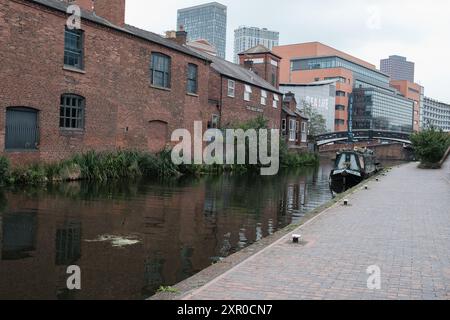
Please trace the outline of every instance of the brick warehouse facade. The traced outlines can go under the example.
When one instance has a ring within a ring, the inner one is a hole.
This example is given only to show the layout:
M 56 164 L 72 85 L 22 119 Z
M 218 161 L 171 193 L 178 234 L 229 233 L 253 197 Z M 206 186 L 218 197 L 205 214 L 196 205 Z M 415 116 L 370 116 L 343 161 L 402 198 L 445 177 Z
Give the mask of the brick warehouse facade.
M 253 74 L 251 103 L 243 100 L 246 82 L 236 79 L 235 99 L 224 99 L 225 93 L 216 98 L 217 92 L 213 89 L 228 86 L 228 79 L 222 74 L 218 75 L 210 58 L 173 41 L 123 23 L 125 0 L 116 0 L 107 2 L 122 11 L 120 15 L 110 9 L 109 13 L 101 7 L 102 0 L 96 0 L 97 14 L 83 10 L 82 22 L 83 52 L 83 68 L 72 68 L 64 64 L 65 42 L 66 4 L 60 1 L 48 0 L 0 0 L 0 56 L 2 62 L 0 76 L 0 151 L 16 164 L 40 161 L 54 161 L 66 158 L 73 154 L 93 150 L 137 149 L 151 151 L 161 150 L 168 142 L 172 131 L 179 128 L 193 129 L 194 121 L 201 121 L 205 129 L 230 111 L 226 124 L 246 121 L 263 113 L 269 119 L 272 128 L 279 128 L 281 108 L 272 108 L 273 95 L 279 92 L 275 89 L 268 95 L 266 108 L 259 104 L 261 91 L 257 84 L 268 85 L 264 80 Z M 35 114 L 37 141 L 35 146 L 27 144 L 27 150 L 11 148 L 11 123 L 26 112 L 28 119 Z M 63 111 L 61 107 L 66 95 L 81 97 L 83 102 L 83 128 L 61 128 Z M 170 88 L 162 88 L 151 84 L 150 62 L 154 53 L 170 58 Z M 195 93 L 187 93 L 191 65 L 196 67 L 196 78 Z M 99 17 L 100 11 L 116 24 Z

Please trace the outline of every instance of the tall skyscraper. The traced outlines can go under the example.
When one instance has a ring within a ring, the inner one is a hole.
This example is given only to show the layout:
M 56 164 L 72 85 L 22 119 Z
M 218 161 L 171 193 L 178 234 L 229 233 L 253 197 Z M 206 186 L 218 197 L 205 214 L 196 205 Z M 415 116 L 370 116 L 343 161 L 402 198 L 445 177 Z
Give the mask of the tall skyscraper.
M 382 59 L 380 62 L 380 68 L 382 72 L 388 74 L 391 78 L 391 80 L 406 80 L 410 82 L 414 83 L 415 64 L 413 62 L 407 61 L 407 58 L 401 56 L 393 55 L 386 59 Z
M 177 25 L 177 30 L 183 28 L 187 33 L 188 41 L 202 40 L 206 40 L 217 49 L 218 56 L 225 59 L 226 53 L 226 41 L 227 19 L 227 7 L 216 2 L 213 2 L 205 4 L 178 10 Z
M 262 45 L 267 48 L 271 50 L 275 46 L 279 46 L 279 32 L 269 30 L 265 28 L 262 29 L 254 27 L 246 27 L 242 26 L 235 30 L 234 47 L 234 62 L 239 64 L 239 58 L 238 54 L 243 52 L 258 45 Z

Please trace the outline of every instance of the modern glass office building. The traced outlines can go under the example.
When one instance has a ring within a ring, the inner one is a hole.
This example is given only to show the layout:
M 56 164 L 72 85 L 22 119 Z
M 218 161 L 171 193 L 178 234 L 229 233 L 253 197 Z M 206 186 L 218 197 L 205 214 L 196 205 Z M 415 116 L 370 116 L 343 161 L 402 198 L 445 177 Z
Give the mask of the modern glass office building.
M 322 69 L 344 68 L 353 72 L 354 78 L 354 82 L 353 84 L 354 88 L 364 88 L 377 87 L 392 92 L 396 91 L 390 87 L 390 80 L 389 76 L 375 69 L 369 69 L 362 65 L 358 64 L 337 56 L 313 58 L 291 60 L 291 71 L 301 71 Z
M 450 105 L 427 97 L 425 96 L 423 106 L 421 109 L 420 121 L 421 125 L 421 129 L 426 129 L 432 126 L 439 128 L 446 132 L 450 132 Z
M 262 29 L 254 27 L 248 27 L 242 26 L 235 30 L 234 45 L 234 62 L 239 64 L 239 54 L 258 45 L 262 45 L 270 50 L 275 46 L 279 46 L 279 32 L 269 30 L 265 28 Z
M 413 133 L 413 120 L 414 106 L 412 101 L 397 94 L 392 94 L 376 88 L 355 88 L 350 98 L 350 106 L 352 129 L 355 130 L 361 129 L 372 130 L 381 130 L 397 132 Z
M 193 41 L 202 39 L 206 40 L 216 48 L 218 53 L 218 56 L 225 59 L 226 53 L 226 42 L 227 20 L 227 7 L 217 2 L 213 2 L 201 5 L 178 10 L 177 25 L 177 30 L 183 28 L 187 33 L 188 41 Z

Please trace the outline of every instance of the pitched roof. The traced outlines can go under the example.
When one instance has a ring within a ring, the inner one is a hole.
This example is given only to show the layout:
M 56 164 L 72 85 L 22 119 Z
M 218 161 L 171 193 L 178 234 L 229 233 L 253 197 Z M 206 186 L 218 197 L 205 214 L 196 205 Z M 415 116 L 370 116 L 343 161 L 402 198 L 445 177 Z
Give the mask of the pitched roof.
M 99 16 L 92 12 L 82 10 L 82 18 L 87 20 L 125 33 L 130 34 L 143 39 L 166 47 L 174 50 L 200 59 L 209 61 L 209 60 L 186 47 L 182 46 L 171 40 L 165 38 L 155 33 L 140 29 L 136 27 L 130 25 L 126 25 L 123 27 L 118 26 Z M 66 13 L 69 4 L 62 1 L 52 0 L 27 0 L 27 1 L 39 4 L 53 9 L 62 12 Z
M 238 54 L 241 55 L 258 54 L 262 54 L 269 53 L 281 59 L 281 57 L 280 57 L 272 52 L 272 51 L 263 45 L 260 44 L 247 50 L 241 53 Z
M 212 61 L 211 67 L 216 71 L 221 74 L 233 79 L 241 81 L 261 88 L 275 93 L 282 94 L 279 90 L 273 86 L 268 82 L 253 72 L 237 64 L 230 62 L 219 57 L 213 56 L 199 50 L 192 48 L 190 49 L 202 55 L 206 58 Z

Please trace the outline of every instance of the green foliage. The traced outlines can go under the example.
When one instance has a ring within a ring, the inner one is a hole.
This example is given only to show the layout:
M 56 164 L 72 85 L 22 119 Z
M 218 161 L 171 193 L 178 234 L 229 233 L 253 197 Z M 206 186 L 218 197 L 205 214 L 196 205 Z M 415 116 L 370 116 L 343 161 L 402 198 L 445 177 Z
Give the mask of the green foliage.
M 421 132 L 413 134 L 411 137 L 412 144 L 416 155 L 419 159 L 424 165 L 433 165 L 438 163 L 443 157 L 446 151 L 450 145 L 450 135 L 444 132 L 433 127 Z
M 315 136 L 323 134 L 327 132 L 326 124 L 326 120 L 322 115 L 318 113 L 314 107 L 310 104 L 305 102 L 303 102 L 303 108 L 302 110 L 305 115 L 309 118 L 309 125 L 308 123 L 309 131 L 309 135 L 315 137 Z
M 7 180 L 9 176 L 10 167 L 10 163 L 8 159 L 7 158 L 2 156 L 1 158 L 0 156 L 0 185 L 3 185 Z
M 172 293 L 176 294 L 179 293 L 179 290 L 175 288 L 168 286 L 160 286 L 158 290 L 157 289 L 157 293 Z

